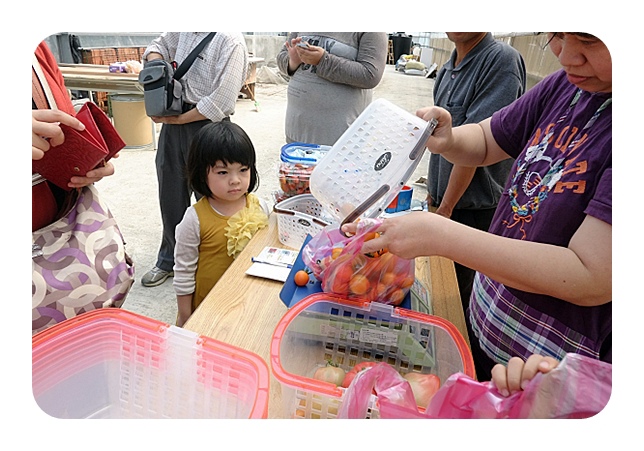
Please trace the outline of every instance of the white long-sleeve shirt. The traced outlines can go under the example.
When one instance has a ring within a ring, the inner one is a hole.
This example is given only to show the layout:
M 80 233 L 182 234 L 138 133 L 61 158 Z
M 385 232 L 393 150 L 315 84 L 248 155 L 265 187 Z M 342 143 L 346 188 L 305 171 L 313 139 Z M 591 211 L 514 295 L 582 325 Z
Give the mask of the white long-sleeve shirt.
M 185 295 L 192 294 L 195 290 L 196 283 L 195 278 L 199 256 L 199 247 L 201 240 L 200 235 L 200 224 L 198 216 L 194 206 L 190 206 L 186 211 L 183 219 L 176 228 L 175 233 L 176 240 L 173 285 L 176 295 Z M 272 210 L 264 200 L 258 197 L 262 210 L 269 216 Z

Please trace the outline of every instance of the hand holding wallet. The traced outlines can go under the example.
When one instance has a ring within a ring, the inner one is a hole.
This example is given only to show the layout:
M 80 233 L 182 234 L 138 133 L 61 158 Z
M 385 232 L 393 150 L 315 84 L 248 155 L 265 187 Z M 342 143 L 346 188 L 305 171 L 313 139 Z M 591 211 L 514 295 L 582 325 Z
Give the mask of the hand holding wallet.
M 63 143 L 48 150 L 42 159 L 32 161 L 32 172 L 37 172 L 49 181 L 61 188 L 70 191 L 68 184 L 73 176 L 85 176 L 87 172 L 106 162 L 125 146 L 125 142 L 121 138 L 108 117 L 97 105 L 91 102 L 87 102 L 81 107 L 75 117 L 85 125 L 85 130 L 79 131 L 64 124 L 60 124 L 65 138 Z

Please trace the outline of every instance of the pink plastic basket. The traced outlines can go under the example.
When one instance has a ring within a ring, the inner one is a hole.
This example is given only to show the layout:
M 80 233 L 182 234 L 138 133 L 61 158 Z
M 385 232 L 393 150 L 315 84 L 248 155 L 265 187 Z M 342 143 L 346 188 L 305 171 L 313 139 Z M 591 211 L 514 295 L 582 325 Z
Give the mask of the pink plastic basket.
M 443 384 L 452 374 L 461 373 L 474 377 L 474 365 L 469 347 L 455 326 L 442 318 L 375 302 L 353 301 L 323 293 L 308 296 L 290 308 L 276 327 L 271 344 L 271 364 L 273 376 L 282 384 L 283 413 L 286 418 L 336 418 L 342 404 L 346 389 L 333 384 L 317 380 L 312 377 L 316 370 L 330 360 L 347 371 L 360 362 L 387 362 L 400 372 L 434 373 Z M 379 418 L 377 397 L 372 395 L 367 418 Z
M 32 387 L 35 400 L 44 412 L 56 418 L 266 418 L 268 410 L 269 374 L 267 363 L 258 356 L 242 349 L 121 309 L 99 309 L 67 320 L 32 336 Z

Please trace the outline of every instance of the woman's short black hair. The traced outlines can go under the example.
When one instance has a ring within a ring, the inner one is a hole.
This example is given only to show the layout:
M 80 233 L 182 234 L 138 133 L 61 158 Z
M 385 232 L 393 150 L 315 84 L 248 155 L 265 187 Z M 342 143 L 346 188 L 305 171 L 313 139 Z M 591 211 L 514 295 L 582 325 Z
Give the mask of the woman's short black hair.
M 209 188 L 207 182 L 209 169 L 219 161 L 229 164 L 236 163 L 249 167 L 251 174 L 248 192 L 255 191 L 259 186 L 259 177 L 256 167 L 256 153 L 251 140 L 244 130 L 238 125 L 228 120 L 210 123 L 202 127 L 193 138 L 190 145 L 186 170 L 187 181 L 192 189 L 203 196 L 210 197 L 212 193 Z

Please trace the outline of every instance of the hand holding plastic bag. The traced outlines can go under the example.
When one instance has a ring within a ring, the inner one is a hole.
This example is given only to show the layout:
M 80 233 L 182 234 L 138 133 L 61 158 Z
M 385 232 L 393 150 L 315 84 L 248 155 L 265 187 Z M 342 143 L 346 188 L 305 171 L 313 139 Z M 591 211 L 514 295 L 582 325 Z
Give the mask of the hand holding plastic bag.
M 374 390 L 378 397 L 380 418 L 422 418 L 417 409 L 416 402 L 410 384 L 389 364 L 382 362 L 357 374 L 345 392 L 343 401 L 338 414 L 338 418 L 362 419 L 366 418 L 370 397 Z
M 341 233 L 338 226 L 329 226 L 325 228 L 309 241 L 302 251 L 303 262 L 311 269 L 315 277 L 320 280 L 323 292 L 334 293 L 349 298 L 355 298 L 395 305 L 402 303 L 415 279 L 414 260 L 407 260 L 384 251 L 369 255 L 363 254 L 361 250 L 364 242 L 376 236 L 376 230 L 383 221 L 375 219 L 363 219 L 358 223 L 356 234 L 348 238 Z
M 380 364 L 357 375 L 345 393 L 343 403 L 338 418 L 365 418 L 367 405 L 372 388 L 377 393 L 380 418 L 488 419 L 501 418 L 521 419 L 534 418 L 588 418 L 600 412 L 606 405 L 610 397 L 612 385 L 612 365 L 577 354 L 567 354 L 558 366 L 546 374 L 537 374 L 528 384 L 525 389 L 506 398 L 500 395 L 492 382 L 478 382 L 459 372 L 448 378 L 431 400 L 425 412 L 419 412 L 410 389 L 394 368 L 386 364 Z

